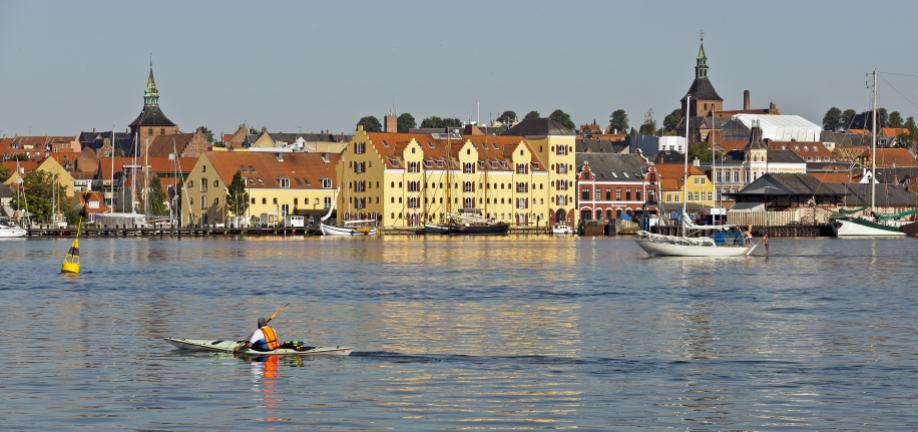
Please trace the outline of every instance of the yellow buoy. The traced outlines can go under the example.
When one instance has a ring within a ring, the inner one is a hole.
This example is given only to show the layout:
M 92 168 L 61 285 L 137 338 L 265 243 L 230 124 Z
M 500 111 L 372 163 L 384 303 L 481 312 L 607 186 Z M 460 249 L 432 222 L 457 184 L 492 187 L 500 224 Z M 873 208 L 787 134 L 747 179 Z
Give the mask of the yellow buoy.
M 82 217 L 78 224 L 78 230 L 76 235 L 67 254 L 65 256 L 61 268 L 61 273 L 80 274 L 80 267 L 79 244 L 78 240 L 81 229 Z

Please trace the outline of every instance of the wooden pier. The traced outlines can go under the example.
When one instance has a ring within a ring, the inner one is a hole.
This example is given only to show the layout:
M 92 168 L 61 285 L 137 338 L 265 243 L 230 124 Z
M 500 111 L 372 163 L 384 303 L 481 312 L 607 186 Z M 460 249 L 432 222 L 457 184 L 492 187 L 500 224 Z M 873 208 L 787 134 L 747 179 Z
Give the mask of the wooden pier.
M 229 228 L 207 227 L 162 227 L 150 228 L 116 227 L 118 228 L 83 226 L 81 233 L 81 238 L 161 238 L 172 237 L 176 238 L 187 237 L 223 237 L 246 236 L 294 236 L 319 235 L 318 231 L 311 228 L 273 227 Z M 28 233 L 28 238 L 66 238 L 74 236 L 76 232 L 76 228 L 55 228 L 49 226 L 45 227 L 29 228 Z

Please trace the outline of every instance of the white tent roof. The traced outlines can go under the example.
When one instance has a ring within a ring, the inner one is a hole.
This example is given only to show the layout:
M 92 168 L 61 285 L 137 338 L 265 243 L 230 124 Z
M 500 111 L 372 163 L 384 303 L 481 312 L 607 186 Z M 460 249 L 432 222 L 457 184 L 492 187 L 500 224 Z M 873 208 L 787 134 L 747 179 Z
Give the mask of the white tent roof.
M 732 117 L 738 120 L 750 129 L 757 123 L 762 130 L 763 134 L 763 139 L 767 139 L 775 141 L 806 141 L 813 142 L 820 141 L 820 135 L 822 131 L 822 127 L 798 115 L 779 115 L 757 114 L 737 114 Z

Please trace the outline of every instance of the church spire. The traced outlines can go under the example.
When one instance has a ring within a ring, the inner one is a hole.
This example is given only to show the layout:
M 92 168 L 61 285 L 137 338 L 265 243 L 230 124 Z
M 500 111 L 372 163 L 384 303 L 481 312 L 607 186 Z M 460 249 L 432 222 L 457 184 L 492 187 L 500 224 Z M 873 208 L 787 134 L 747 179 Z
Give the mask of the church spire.
M 159 97 L 159 93 L 155 81 L 153 71 L 152 58 L 151 54 L 150 67 L 147 84 L 144 93 L 144 104 L 150 106 L 158 106 Z
M 700 34 L 700 45 L 698 53 L 696 60 L 696 64 L 695 68 L 696 72 L 696 79 L 706 79 L 707 75 L 708 67 L 706 63 L 707 59 L 704 49 L 703 42 L 704 33 L 703 30 Z

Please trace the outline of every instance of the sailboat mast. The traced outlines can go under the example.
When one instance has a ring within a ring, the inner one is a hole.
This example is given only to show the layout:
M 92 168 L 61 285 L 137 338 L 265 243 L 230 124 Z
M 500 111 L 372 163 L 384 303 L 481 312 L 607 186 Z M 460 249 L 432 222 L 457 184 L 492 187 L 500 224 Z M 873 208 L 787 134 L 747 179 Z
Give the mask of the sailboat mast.
M 709 133 L 711 138 L 712 162 L 712 182 L 714 198 L 712 202 L 712 206 L 715 210 L 717 207 L 717 195 L 718 197 L 717 184 L 716 160 L 715 129 L 716 131 L 715 124 L 714 111 L 712 108 L 711 115 L 711 129 Z M 714 217 L 716 220 L 716 215 Z
M 871 211 L 875 213 L 875 201 L 876 179 L 876 144 L 877 122 L 877 71 L 876 68 L 873 72 L 873 77 L 872 126 L 872 146 L 871 163 L 872 167 L 871 172 Z
M 114 168 L 115 146 L 115 129 L 114 124 L 112 128 L 111 147 L 110 153 L 111 165 L 111 169 L 110 192 L 111 196 L 109 213 L 112 213 L 114 208 L 114 200 L 115 196 L 114 183 Z M 123 205 L 123 199 L 122 202 Z
M 688 160 L 689 142 L 690 141 L 689 134 L 689 128 L 691 115 L 691 95 L 686 96 L 685 136 L 686 142 L 683 150 L 684 156 L 683 192 L 683 200 L 682 213 L 679 218 L 681 227 L 680 229 L 683 236 L 685 235 L 685 223 L 684 218 L 686 214 L 687 206 L 687 195 Z

